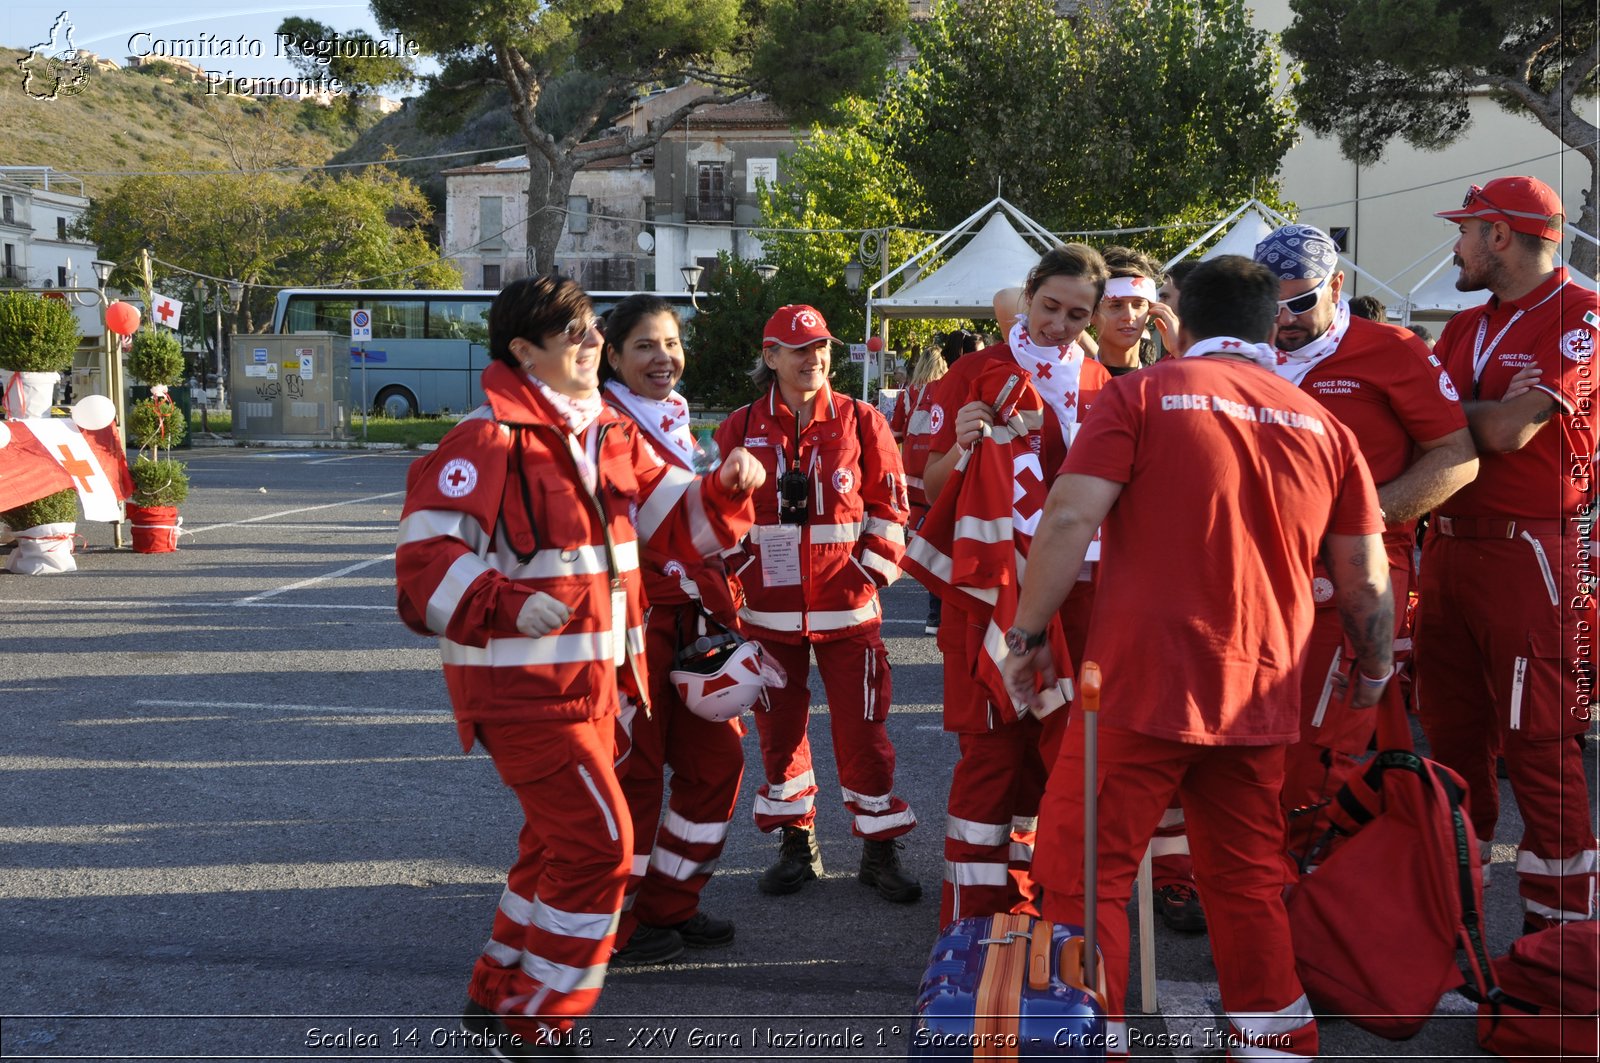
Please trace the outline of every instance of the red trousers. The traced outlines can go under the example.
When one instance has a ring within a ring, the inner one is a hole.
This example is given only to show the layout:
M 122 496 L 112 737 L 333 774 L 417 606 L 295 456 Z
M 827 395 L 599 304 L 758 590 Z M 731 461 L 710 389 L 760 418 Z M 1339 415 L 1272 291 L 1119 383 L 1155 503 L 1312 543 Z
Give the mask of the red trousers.
M 1456 771 L 1467 782 L 1473 826 L 1480 839 L 1492 839 L 1500 807 L 1494 757 L 1502 754 L 1524 824 L 1516 863 L 1525 916 L 1536 924 L 1596 918 L 1596 841 L 1581 748 L 1574 737 L 1589 729 L 1594 698 L 1596 613 L 1592 590 L 1586 590 L 1580 574 L 1596 570 L 1573 525 L 1567 533 L 1500 539 L 1450 538 L 1431 531 L 1424 547 L 1416 644 L 1417 696 L 1421 721 L 1435 759 Z
M 1281 894 L 1290 877 L 1283 855 L 1283 819 L 1279 804 L 1283 758 L 1282 746 L 1203 746 L 1168 741 L 1102 726 L 1098 754 L 1098 887 L 1096 925 L 1105 962 L 1111 1056 L 1128 1055 L 1125 1005 L 1129 955 L 1128 905 L 1139 862 L 1174 793 L 1180 796 L 1186 814 L 1196 879 L 1206 902 L 1212 952 L 1231 1035 L 1276 1051 L 1274 1058 L 1312 1058 L 1318 1045 L 1315 1021 L 1295 971 L 1288 921 Z M 1083 883 L 1084 827 L 1082 726 L 1068 726 L 1041 805 L 1034 874 L 1045 887 L 1044 917 L 1056 922 L 1083 924 L 1085 905 Z
M 597 720 L 480 724 L 475 731 L 505 784 L 513 790 L 525 814 L 517 860 L 510 870 L 489 940 L 476 963 L 468 992 L 473 1001 L 501 1014 L 510 1031 L 535 1036 L 542 1027 L 566 1030 L 597 1003 L 613 946 L 633 842 L 631 825 L 613 769 L 615 724 L 609 717 Z
M 1358 759 L 1367 751 L 1381 713 L 1390 713 L 1392 719 L 1403 719 L 1402 684 L 1396 679 L 1388 683 L 1378 706 L 1355 710 L 1332 689 L 1332 673 L 1335 667 L 1346 672 L 1353 666 L 1337 608 L 1318 608 L 1303 663 L 1301 690 L 1301 739 L 1287 749 L 1282 802 L 1289 819 L 1288 848 L 1300 853 L 1330 824 L 1327 815 L 1308 810 L 1333 797 L 1348 777 L 1359 769 Z M 1389 568 L 1396 611 L 1396 630 L 1403 621 L 1410 588 L 1410 575 L 1404 569 Z
M 625 945 L 636 924 L 671 926 L 691 918 L 698 911 L 700 894 L 720 860 L 743 774 L 742 723 L 737 720 L 716 723 L 694 714 L 682 702 L 669 676 L 678 646 L 679 612 L 687 612 L 685 627 L 700 614 L 693 603 L 657 606 L 651 610 L 645 637 L 652 711 L 649 716 L 627 703 L 619 717 L 617 772 L 633 824 L 634 852 L 617 940 Z M 665 819 L 662 810 L 667 766 L 672 770 Z
M 811 699 L 807 679 L 813 651 L 827 697 L 832 737 L 844 805 L 852 816 L 855 836 L 882 841 L 903 835 L 915 827 L 915 816 L 905 801 L 892 793 L 896 753 L 885 729 L 891 695 L 890 667 L 877 625 L 843 638 L 810 644 L 761 639 L 762 649 L 776 660 L 788 676 L 785 686 L 769 690 L 770 709 L 754 711 L 766 780 L 755 796 L 754 815 L 758 828 L 769 833 L 785 825 L 810 827 L 815 819 L 816 782 L 807 731 Z

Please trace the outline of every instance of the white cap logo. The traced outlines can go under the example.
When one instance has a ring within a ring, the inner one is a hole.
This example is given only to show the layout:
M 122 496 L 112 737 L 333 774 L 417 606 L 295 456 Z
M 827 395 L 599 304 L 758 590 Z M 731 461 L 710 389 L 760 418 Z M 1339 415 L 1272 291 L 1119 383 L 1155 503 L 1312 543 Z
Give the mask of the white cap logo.
M 807 328 L 814 328 L 819 327 L 820 323 L 819 319 L 815 314 L 808 310 L 803 310 L 796 315 L 796 322 L 801 325 Z
M 446 497 L 457 498 L 465 496 L 474 490 L 478 479 L 478 473 L 474 465 L 469 460 L 457 458 L 450 461 L 445 465 L 439 476 L 439 489 Z

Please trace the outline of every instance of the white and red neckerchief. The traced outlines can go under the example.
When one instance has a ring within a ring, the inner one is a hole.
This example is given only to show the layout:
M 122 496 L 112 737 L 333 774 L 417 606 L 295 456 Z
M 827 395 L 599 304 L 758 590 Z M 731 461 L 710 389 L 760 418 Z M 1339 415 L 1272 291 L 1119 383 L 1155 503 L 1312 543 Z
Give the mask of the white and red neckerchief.
M 1007 338 L 1015 362 L 1031 375 L 1033 385 L 1058 418 L 1064 441 L 1070 445 L 1073 426 L 1077 424 L 1079 384 L 1084 357 L 1081 348 L 1075 343 L 1063 346 L 1038 346 L 1031 341 L 1024 319 L 1019 318 Z
M 529 372 L 529 378 L 564 421 L 568 430 L 567 442 L 586 487 L 592 493 L 596 490 L 598 479 L 598 434 L 595 423 L 605 405 L 598 393 L 582 399 L 570 397 L 556 391 Z
M 1305 376 L 1319 364 L 1334 353 L 1349 327 L 1351 316 L 1348 300 L 1341 298 L 1337 301 L 1332 322 L 1323 333 L 1299 349 L 1292 351 L 1277 350 L 1273 369 L 1282 378 L 1298 388 Z
M 696 443 L 690 428 L 690 411 L 686 400 L 675 390 L 664 400 L 657 400 L 638 395 L 620 381 L 613 379 L 606 382 L 605 389 L 640 427 L 659 450 L 674 457 L 677 464 L 692 469 Z
M 1251 360 L 1261 367 L 1274 372 L 1282 372 L 1278 362 L 1278 353 L 1272 345 L 1265 343 L 1256 343 L 1229 336 L 1216 336 L 1196 341 L 1182 353 L 1184 358 L 1215 354 L 1236 355 Z

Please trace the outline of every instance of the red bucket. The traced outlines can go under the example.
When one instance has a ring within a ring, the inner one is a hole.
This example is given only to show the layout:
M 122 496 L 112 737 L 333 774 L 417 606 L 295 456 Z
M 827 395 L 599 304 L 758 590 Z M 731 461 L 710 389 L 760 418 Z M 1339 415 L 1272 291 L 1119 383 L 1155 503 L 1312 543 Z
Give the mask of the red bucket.
M 132 525 L 132 545 L 134 552 L 142 553 L 176 552 L 180 521 L 177 507 L 169 506 L 144 507 L 129 503 L 127 513 Z

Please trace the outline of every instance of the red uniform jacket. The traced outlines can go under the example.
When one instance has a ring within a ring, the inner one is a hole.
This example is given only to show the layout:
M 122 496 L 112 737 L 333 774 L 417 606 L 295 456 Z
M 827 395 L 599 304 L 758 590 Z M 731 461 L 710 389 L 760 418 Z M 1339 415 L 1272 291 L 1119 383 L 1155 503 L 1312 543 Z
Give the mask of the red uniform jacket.
M 638 539 L 669 553 L 711 555 L 732 546 L 751 524 L 752 500 L 731 496 L 712 478 L 700 479 L 661 460 L 642 439 L 636 426 L 605 407 L 597 418 L 598 470 L 595 492 L 587 490 L 568 445 L 568 427 L 526 375 L 496 360 L 482 374 L 488 402 L 448 433 L 436 451 L 411 465 L 396 557 L 400 617 L 413 631 L 439 636 L 446 681 L 458 721 L 600 718 L 617 712 L 619 691 L 643 703 L 647 692 Z M 542 638 L 525 637 L 515 623 L 525 601 L 540 590 L 566 604 L 573 614 L 566 625 Z
M 908 518 L 905 482 L 897 448 L 883 416 L 869 405 L 825 390 L 817 399 L 817 413 L 796 440 L 795 417 L 773 387 L 767 396 L 731 414 L 718 429 L 716 440 L 723 453 L 742 445 L 763 462 L 769 479 L 756 494 L 756 524 L 743 545 L 727 560 L 730 573 L 738 580 L 746 601 L 739 614 L 744 628 L 754 635 L 786 642 L 829 641 L 881 623 L 878 589 L 896 580 L 905 546 L 904 525 Z M 783 473 L 796 467 L 807 475 L 809 514 L 805 525 L 783 526 L 779 519 L 779 489 Z M 799 529 L 799 580 L 775 579 L 781 560 L 769 546 L 791 534 L 790 527 Z

